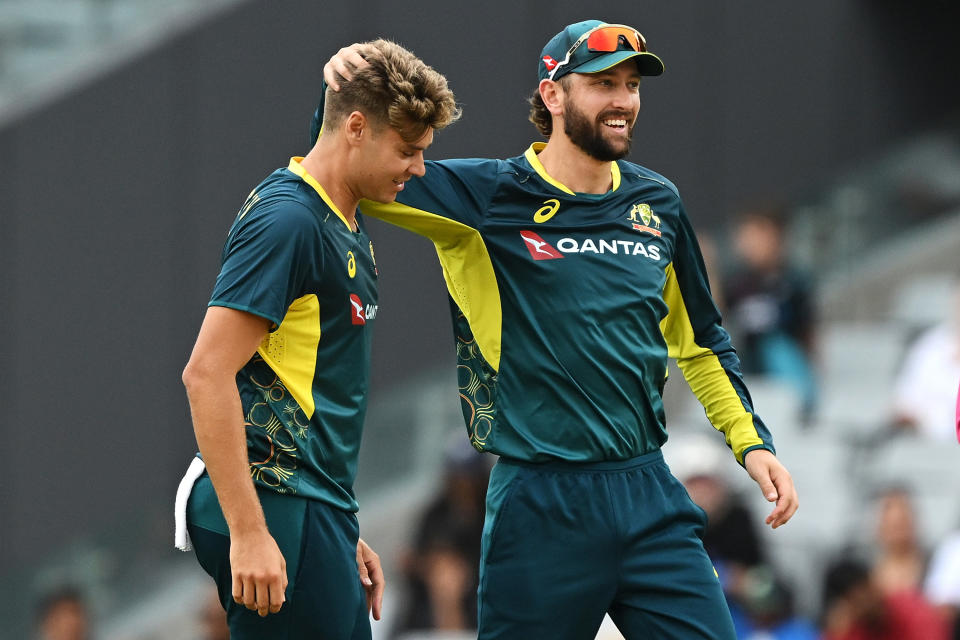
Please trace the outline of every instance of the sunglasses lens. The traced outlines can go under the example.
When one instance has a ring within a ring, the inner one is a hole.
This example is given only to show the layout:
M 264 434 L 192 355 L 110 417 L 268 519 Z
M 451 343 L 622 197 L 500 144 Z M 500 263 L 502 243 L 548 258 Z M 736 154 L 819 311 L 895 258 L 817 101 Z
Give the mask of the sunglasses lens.
M 611 52 L 616 51 L 621 43 L 626 45 L 635 51 L 641 52 L 645 51 L 645 47 L 642 38 L 639 33 L 631 29 L 620 27 L 607 27 L 598 29 L 590 34 L 587 41 L 588 48 L 592 51 L 605 52 Z

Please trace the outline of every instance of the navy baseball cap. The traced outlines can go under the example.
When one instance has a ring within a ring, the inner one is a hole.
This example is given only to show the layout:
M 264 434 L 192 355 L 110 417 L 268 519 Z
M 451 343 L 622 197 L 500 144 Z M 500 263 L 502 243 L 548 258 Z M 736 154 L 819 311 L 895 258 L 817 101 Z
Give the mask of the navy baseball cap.
M 594 73 L 608 69 L 628 59 L 635 59 L 641 75 L 656 76 L 663 73 L 664 65 L 658 56 L 647 51 L 645 39 L 636 29 L 625 25 L 610 24 L 597 20 L 586 20 L 568 26 L 549 41 L 543 49 L 538 67 L 539 80 L 547 79 L 556 80 L 569 73 Z

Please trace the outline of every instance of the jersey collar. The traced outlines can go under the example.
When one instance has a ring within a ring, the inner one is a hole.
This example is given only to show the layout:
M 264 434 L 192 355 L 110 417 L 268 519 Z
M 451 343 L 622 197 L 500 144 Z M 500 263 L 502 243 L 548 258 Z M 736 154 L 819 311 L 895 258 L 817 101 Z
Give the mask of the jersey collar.
M 546 147 L 546 143 L 542 142 L 535 142 L 525 151 L 524 156 L 533 169 L 537 172 L 544 181 L 565 193 L 572 195 L 579 195 L 563 184 L 551 177 L 547 172 L 540 161 L 537 154 Z M 611 162 L 611 170 L 612 184 L 611 191 L 616 191 L 620 185 L 621 179 L 621 174 L 617 162 Z
M 319 182 L 304 169 L 301 164 L 303 157 L 296 156 L 291 158 L 290 162 L 287 169 L 299 177 L 316 191 L 325 203 L 347 227 L 352 232 L 354 231 L 342 213 L 329 197 Z

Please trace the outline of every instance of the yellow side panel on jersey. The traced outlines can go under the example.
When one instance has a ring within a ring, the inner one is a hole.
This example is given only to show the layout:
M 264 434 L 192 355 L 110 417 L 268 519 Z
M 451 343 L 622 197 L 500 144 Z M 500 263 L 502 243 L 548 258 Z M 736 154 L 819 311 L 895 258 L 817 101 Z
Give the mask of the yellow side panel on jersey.
M 419 209 L 395 202 L 387 204 L 363 200 L 359 206 L 365 215 L 377 218 L 427 237 L 435 244 L 449 293 L 465 316 L 484 359 L 494 370 L 498 370 L 501 350 L 502 310 L 498 284 L 491 260 L 485 244 L 479 232 L 468 225 Z
M 308 419 L 312 417 L 315 409 L 315 401 L 312 393 L 318 347 L 321 331 L 319 301 L 314 293 L 295 300 L 290 306 L 277 330 L 266 336 L 257 351 L 285 385 Z
M 693 330 L 671 262 L 667 267 L 663 298 L 670 310 L 660 325 L 668 347 L 668 355 L 676 359 L 691 389 L 706 410 L 708 419 L 715 428 L 724 432 L 726 439 L 738 461 L 742 464 L 744 451 L 751 446 L 764 445 L 755 428 L 752 414 L 746 410 L 742 401 L 726 374 L 717 356 L 709 349 L 696 344 Z

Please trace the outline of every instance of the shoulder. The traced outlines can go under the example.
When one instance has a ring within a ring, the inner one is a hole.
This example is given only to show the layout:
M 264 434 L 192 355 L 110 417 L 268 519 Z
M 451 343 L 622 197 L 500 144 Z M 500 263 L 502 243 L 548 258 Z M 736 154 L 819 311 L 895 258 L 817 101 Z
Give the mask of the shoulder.
M 432 173 L 436 174 L 441 173 L 455 176 L 463 182 L 480 181 L 491 181 L 496 180 L 498 175 L 506 172 L 505 161 L 497 159 L 481 158 L 459 158 L 425 162 L 427 177 Z
M 244 206 L 238 214 L 236 222 L 236 230 L 247 229 L 273 229 L 290 232 L 298 230 L 319 229 L 323 206 L 314 194 L 309 193 L 301 181 L 284 169 L 280 169 L 262 182 L 251 194 Z
M 652 184 L 656 188 L 658 187 L 671 194 L 679 200 L 679 192 L 674 183 L 662 175 L 643 166 L 624 160 L 617 161 L 620 170 L 622 182 L 627 186 L 644 187 L 650 188 Z

